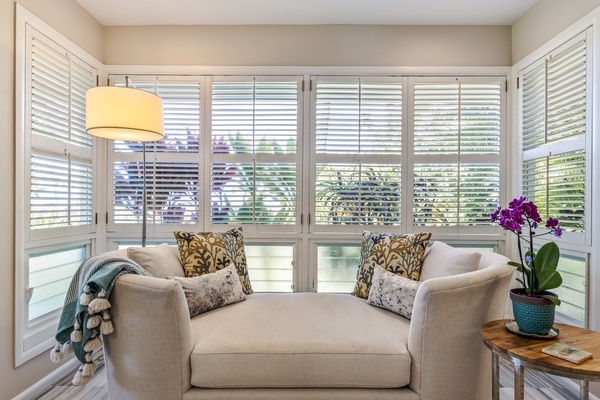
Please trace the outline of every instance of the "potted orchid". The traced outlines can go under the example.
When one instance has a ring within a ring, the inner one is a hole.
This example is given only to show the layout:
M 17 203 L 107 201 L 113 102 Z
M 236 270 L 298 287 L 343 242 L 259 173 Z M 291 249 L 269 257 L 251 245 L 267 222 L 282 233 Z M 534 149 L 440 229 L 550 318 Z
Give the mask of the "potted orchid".
M 559 287 L 562 283 L 562 278 L 557 269 L 560 256 L 559 248 L 555 242 L 548 242 L 541 246 L 536 252 L 534 248 L 534 238 L 546 235 L 562 236 L 562 231 L 559 221 L 550 217 L 545 223 L 546 231 L 539 235 L 536 231 L 542 222 L 537 206 L 531 201 L 527 202 L 523 196 L 510 202 L 508 208 L 499 207 L 495 212 L 491 214 L 492 221 L 497 222 L 505 230 L 513 232 L 517 237 L 517 243 L 519 255 L 519 262 L 509 262 L 509 265 L 514 266 L 520 274 L 516 279 L 523 287 L 511 290 L 510 295 L 513 305 L 515 320 L 521 332 L 528 334 L 547 335 L 551 328 L 554 321 L 555 306 L 560 304 L 558 296 L 549 290 Z

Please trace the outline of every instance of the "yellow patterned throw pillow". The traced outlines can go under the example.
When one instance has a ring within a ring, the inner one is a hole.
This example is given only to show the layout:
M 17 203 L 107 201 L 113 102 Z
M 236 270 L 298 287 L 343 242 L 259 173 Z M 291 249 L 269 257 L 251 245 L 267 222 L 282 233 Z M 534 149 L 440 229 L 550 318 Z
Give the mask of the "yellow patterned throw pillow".
M 363 231 L 360 264 L 358 269 L 356 285 L 352 294 L 367 300 L 372 280 L 374 266 L 379 265 L 386 270 L 413 280 L 418 281 L 427 245 L 431 237 L 431 233 L 402 234 L 384 233 L 378 233 Z
M 174 233 L 180 253 L 182 266 L 186 277 L 192 277 L 215 272 L 224 268 L 231 264 L 235 265 L 244 293 L 249 294 L 253 293 L 249 277 L 245 252 L 242 228 L 237 228 L 223 233 L 215 232 L 205 232 L 195 233 L 176 231 Z

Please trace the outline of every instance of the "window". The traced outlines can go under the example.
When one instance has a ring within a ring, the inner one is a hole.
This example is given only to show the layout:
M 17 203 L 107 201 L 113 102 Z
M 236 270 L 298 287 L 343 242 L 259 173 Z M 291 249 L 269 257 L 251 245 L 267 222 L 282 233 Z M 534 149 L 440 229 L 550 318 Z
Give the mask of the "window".
M 448 79 L 436 79 L 425 78 L 414 81 L 414 167 L 413 222 L 414 227 L 426 228 L 467 226 L 473 228 L 492 226 L 489 215 L 499 206 L 500 184 L 500 147 L 502 124 L 503 80 L 466 78 Z
M 561 253 L 559 269 L 563 278 L 563 285 L 555 290 L 562 299 L 562 305 L 556 311 L 569 322 L 586 325 L 586 284 L 589 256 L 584 246 L 590 242 L 589 217 L 586 206 L 590 201 L 591 192 L 588 185 L 590 169 L 587 144 L 591 134 L 591 120 L 589 115 L 591 94 L 590 86 L 591 66 L 588 60 L 591 33 L 583 32 L 552 51 L 520 72 L 518 81 L 522 83 L 519 93 L 520 129 L 522 148 L 522 175 L 524 196 L 536 203 L 543 220 L 552 217 L 560 219 L 564 233 L 559 242 Z
M 399 225 L 401 220 L 401 175 L 403 132 L 403 78 L 351 77 L 315 77 L 316 87 L 314 91 L 315 159 L 314 223 L 318 230 L 353 231 L 367 225 Z
M 194 225 L 198 224 L 199 137 L 200 131 L 200 83 L 195 79 L 186 80 L 163 77 L 151 79 L 143 76 L 134 76 L 129 78 L 132 86 L 138 89 L 155 93 L 163 99 L 165 138 L 161 141 L 144 143 L 138 142 L 110 141 L 112 162 L 113 191 L 111 195 L 112 211 L 111 216 L 112 230 L 127 230 L 124 224 L 137 225 L 142 221 L 144 179 L 146 183 L 147 206 L 146 211 L 147 222 L 149 226 L 155 225 L 155 230 L 173 232 L 173 224 Z M 123 77 L 115 77 L 115 86 L 126 86 Z
M 300 116 L 299 110 L 301 77 L 213 77 L 211 94 L 210 171 L 210 224 L 215 225 L 239 224 L 247 226 L 244 230 L 249 231 L 251 227 L 268 226 L 270 230 L 276 229 L 289 231 L 297 226 L 298 203 L 298 136 Z
M 53 340 L 64 298 L 74 272 L 90 253 L 95 235 L 95 172 L 94 141 L 85 131 L 85 92 L 96 84 L 99 63 L 18 6 L 17 19 L 17 43 L 23 43 L 17 50 L 17 70 L 24 71 L 17 81 L 18 93 L 17 127 L 17 198 L 25 200 L 17 204 L 16 228 L 15 361 L 19 365 L 49 348 Z
M 294 289 L 294 252 L 295 246 L 292 244 L 273 244 L 245 243 L 245 250 L 249 274 L 254 292 L 292 292 Z
M 586 36 L 582 34 L 525 70 L 521 75 L 523 86 L 521 98 L 522 110 L 523 174 L 523 185 L 525 196 L 539 205 L 541 214 L 546 218 L 551 216 L 560 220 L 565 231 L 570 234 L 571 240 L 578 240 L 582 243 L 582 235 L 585 231 L 585 209 L 586 195 L 585 188 L 587 111 L 587 79 L 588 73 Z
M 356 245 L 344 244 L 321 244 L 317 246 L 318 284 L 317 288 L 318 292 L 351 293 L 354 289 L 357 276 L 357 270 L 360 263 L 360 253 L 361 249 L 360 244 Z

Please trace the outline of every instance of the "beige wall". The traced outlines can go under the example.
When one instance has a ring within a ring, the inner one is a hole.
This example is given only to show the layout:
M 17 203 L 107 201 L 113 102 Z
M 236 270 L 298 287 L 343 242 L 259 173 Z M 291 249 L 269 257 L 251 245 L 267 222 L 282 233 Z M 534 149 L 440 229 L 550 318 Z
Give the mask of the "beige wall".
M 0 149 L 0 183 L 3 193 L 0 211 L 0 224 L 1 230 L 0 251 L 2 261 L 0 265 L 0 337 L 0 399 L 10 399 L 30 387 L 58 366 L 51 363 L 46 353 L 26 363 L 17 369 L 13 367 L 13 348 L 14 332 L 13 321 L 14 299 L 14 206 L 15 202 L 14 187 L 14 155 L 15 149 L 14 112 L 15 8 L 15 0 L 0 0 L 0 135 L 2 142 Z M 103 27 L 97 22 L 73 0 L 18 0 L 22 5 L 97 58 L 102 59 L 103 39 Z
M 512 26 L 512 66 L 591 11 L 600 5 L 600 0 L 539 0 L 539 2 L 533 7 Z
M 105 33 L 104 60 L 106 64 L 125 65 L 185 65 L 230 66 L 511 66 L 510 34 L 511 28 L 507 26 L 402 26 L 324 25 L 298 26 L 191 26 L 107 27 Z

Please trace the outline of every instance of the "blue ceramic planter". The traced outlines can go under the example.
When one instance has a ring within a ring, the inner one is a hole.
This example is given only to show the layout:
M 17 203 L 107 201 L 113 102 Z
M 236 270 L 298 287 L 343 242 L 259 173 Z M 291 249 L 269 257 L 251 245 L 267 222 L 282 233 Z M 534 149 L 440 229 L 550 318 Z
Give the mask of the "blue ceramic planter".
M 555 304 L 545 298 L 537 297 L 530 297 L 526 295 L 524 289 L 520 288 L 510 290 L 510 297 L 512 302 L 514 317 L 520 331 L 527 334 L 532 334 L 544 336 L 548 335 L 553 326 L 555 315 Z M 550 292 L 544 292 L 544 294 L 549 294 L 555 296 L 557 294 Z

